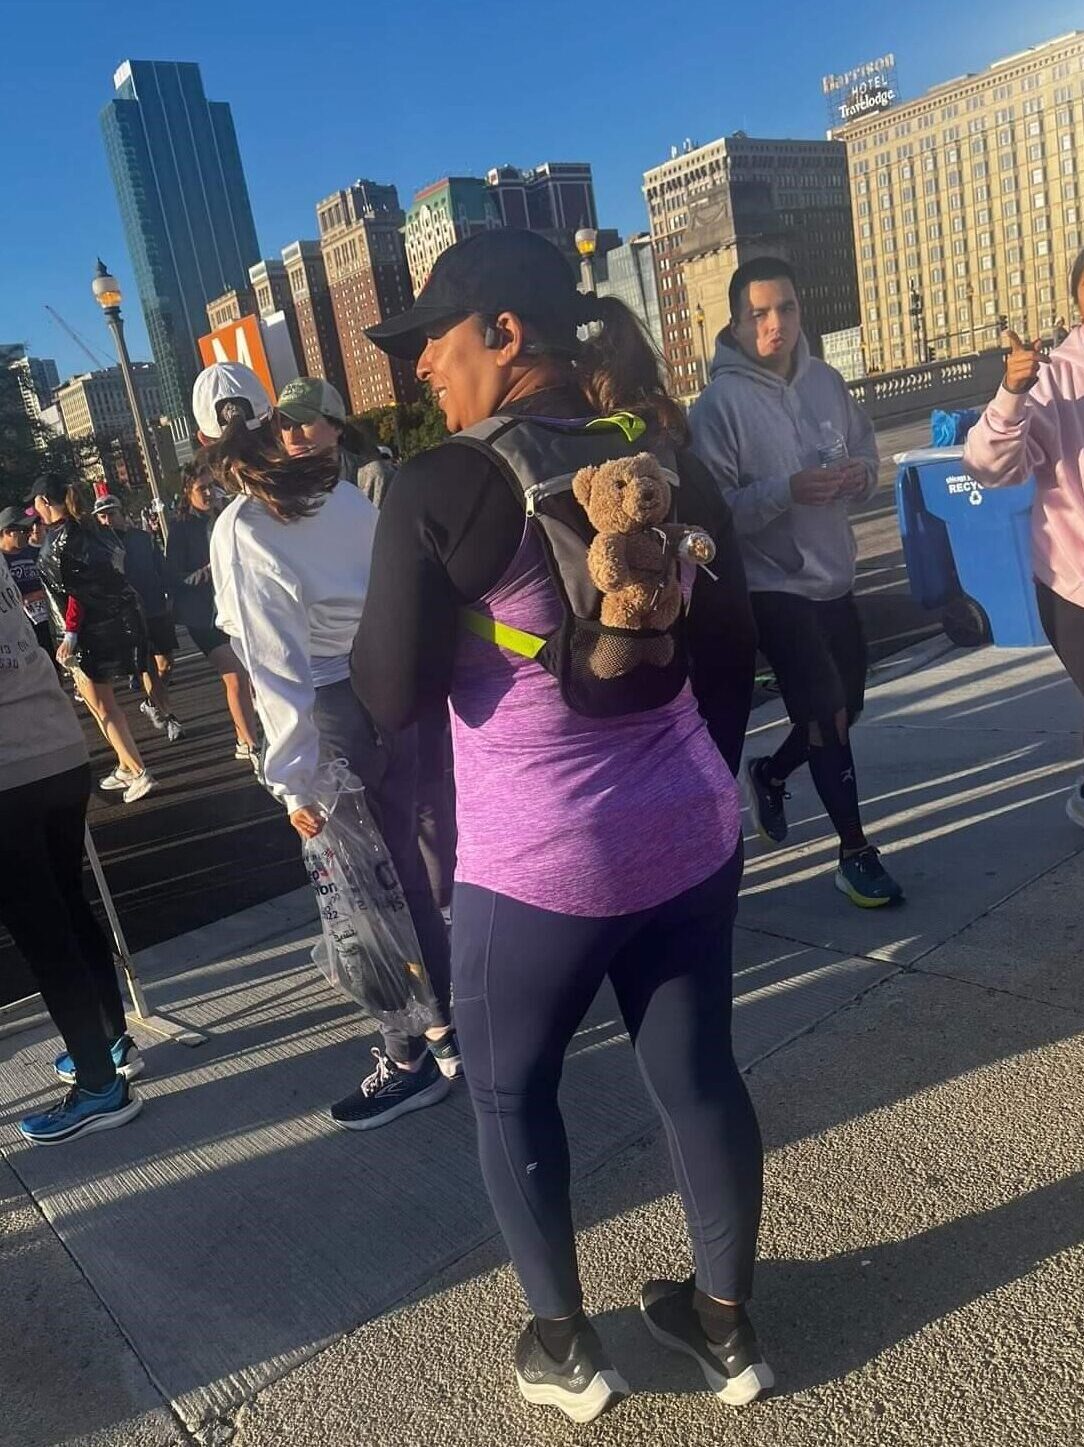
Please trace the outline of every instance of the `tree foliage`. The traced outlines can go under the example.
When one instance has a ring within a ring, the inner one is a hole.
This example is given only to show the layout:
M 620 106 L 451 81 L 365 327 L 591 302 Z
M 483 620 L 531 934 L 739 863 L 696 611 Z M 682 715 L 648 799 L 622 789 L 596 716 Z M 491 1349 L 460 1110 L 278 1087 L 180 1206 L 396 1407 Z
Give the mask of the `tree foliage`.
M 373 446 L 388 446 L 404 461 L 438 444 L 448 437 L 442 412 L 427 390 L 418 402 L 375 408 L 350 418 L 350 424 Z

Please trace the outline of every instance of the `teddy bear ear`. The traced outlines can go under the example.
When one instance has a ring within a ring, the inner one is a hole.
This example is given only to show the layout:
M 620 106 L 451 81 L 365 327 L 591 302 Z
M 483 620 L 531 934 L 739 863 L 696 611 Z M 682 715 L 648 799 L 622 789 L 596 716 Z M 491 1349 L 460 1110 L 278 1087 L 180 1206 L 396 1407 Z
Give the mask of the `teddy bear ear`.
M 572 480 L 572 490 L 574 496 L 581 506 L 588 507 L 595 475 L 598 469 L 592 465 L 581 469 L 575 474 Z

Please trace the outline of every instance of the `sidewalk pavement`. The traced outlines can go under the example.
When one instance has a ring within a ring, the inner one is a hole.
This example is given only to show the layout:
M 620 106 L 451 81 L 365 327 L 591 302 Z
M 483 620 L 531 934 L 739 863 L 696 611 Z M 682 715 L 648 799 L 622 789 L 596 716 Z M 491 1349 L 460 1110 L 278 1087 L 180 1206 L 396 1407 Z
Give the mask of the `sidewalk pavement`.
M 140 965 L 155 1007 L 209 1032 L 200 1050 L 146 1041 L 145 1111 L 131 1127 L 53 1150 L 29 1150 L 15 1132 L 18 1117 L 54 1095 L 46 1030 L 0 1039 L 0 1447 L 205 1443 L 255 1447 L 412 1447 L 589 1442 L 886 1447 L 1020 1443 L 1076 1447 L 1083 1441 L 1084 1019 L 1078 920 L 1084 873 L 1084 835 L 1066 820 L 1062 798 L 1079 765 L 1079 701 L 1046 650 L 951 652 L 943 640 L 881 671 L 854 739 L 869 827 L 910 895 L 901 910 L 857 912 L 831 886 L 832 845 L 808 780 L 795 779 L 789 847 L 769 854 L 752 842 L 738 930 L 735 1041 L 762 1119 L 768 1153 L 765 1214 L 754 1315 L 780 1382 L 774 1397 L 739 1415 L 704 1394 L 694 1368 L 651 1344 L 633 1307 L 644 1276 L 688 1272 L 687 1248 L 664 1151 L 611 999 L 600 998 L 574 1043 L 562 1088 L 577 1174 L 576 1205 L 588 1306 L 636 1395 L 587 1429 L 521 1403 L 511 1377 L 510 1350 L 523 1310 L 478 1180 L 469 1107 L 461 1087 L 442 1106 L 370 1135 L 335 1131 L 322 1109 L 364 1072 L 365 1025 L 321 983 L 306 958 L 313 931 L 310 901 L 293 895 L 147 952 Z M 784 726 L 776 703 L 756 714 L 748 748 L 768 748 Z

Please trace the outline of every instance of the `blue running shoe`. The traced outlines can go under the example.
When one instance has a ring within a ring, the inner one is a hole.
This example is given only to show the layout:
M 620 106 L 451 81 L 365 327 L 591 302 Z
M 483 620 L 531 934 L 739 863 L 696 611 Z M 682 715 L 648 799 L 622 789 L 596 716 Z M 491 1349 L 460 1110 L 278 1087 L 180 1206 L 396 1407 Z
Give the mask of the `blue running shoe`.
M 880 862 L 878 849 L 868 846 L 860 852 L 841 858 L 835 876 L 835 887 L 843 893 L 857 906 L 863 908 L 875 908 L 902 903 L 904 896 L 902 888 L 884 868 Z
M 130 1121 L 142 1109 L 143 1099 L 129 1088 L 128 1081 L 118 1075 L 111 1086 L 101 1092 L 88 1092 L 74 1084 L 60 1103 L 47 1112 L 28 1116 L 21 1121 L 19 1128 L 23 1136 L 34 1145 L 49 1145 L 67 1142 L 82 1134 L 118 1127 Z
M 111 1054 L 117 1073 L 126 1079 L 131 1080 L 142 1074 L 145 1068 L 145 1063 L 136 1044 L 126 1032 L 120 1036 L 111 1046 Z M 55 1058 L 54 1069 L 57 1076 L 65 1084 L 76 1084 L 76 1076 L 74 1063 L 69 1053 L 63 1052 Z
M 376 1061 L 376 1068 L 351 1094 L 330 1108 L 331 1118 L 344 1129 L 365 1130 L 380 1127 L 406 1113 L 424 1108 L 443 1099 L 451 1088 L 451 1080 L 445 1077 L 432 1055 L 427 1051 L 415 1071 L 400 1069 L 387 1055 L 374 1047 L 372 1053 Z
M 770 783 L 765 770 L 770 761 L 767 757 L 750 758 L 745 764 L 743 771 L 746 796 L 754 825 L 760 837 L 771 845 L 782 845 L 787 838 L 788 826 L 785 810 L 785 801 L 791 797 L 785 786 Z

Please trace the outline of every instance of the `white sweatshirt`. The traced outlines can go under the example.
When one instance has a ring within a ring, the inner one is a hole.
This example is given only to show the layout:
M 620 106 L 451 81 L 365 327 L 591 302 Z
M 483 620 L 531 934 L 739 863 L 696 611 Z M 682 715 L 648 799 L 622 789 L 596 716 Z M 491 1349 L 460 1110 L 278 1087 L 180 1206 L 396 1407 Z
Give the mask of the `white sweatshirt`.
M 313 792 L 321 745 L 313 715 L 314 697 L 313 662 L 323 660 L 323 681 L 348 677 L 348 658 L 363 610 L 378 512 L 354 484 L 340 482 L 310 517 L 291 522 L 280 522 L 254 497 L 236 497 L 216 520 L 211 536 L 210 553 L 218 626 L 228 635 L 253 684 L 256 706 L 267 738 L 263 766 L 268 787 L 290 812 L 315 802 Z

